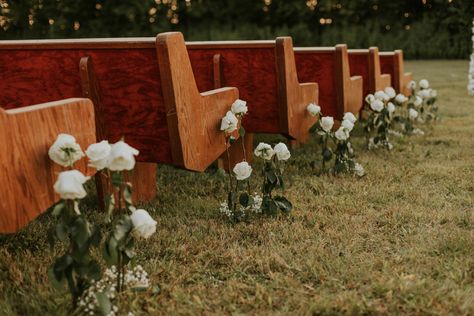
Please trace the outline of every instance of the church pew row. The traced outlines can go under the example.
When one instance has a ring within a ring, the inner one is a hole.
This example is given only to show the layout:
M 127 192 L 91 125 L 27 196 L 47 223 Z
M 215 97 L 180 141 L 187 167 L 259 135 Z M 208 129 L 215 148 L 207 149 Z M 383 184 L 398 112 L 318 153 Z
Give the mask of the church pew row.
M 14 233 L 26 225 L 56 202 L 59 198 L 54 192 L 53 188 L 57 175 L 61 170 L 59 166 L 54 164 L 48 157 L 48 150 L 60 133 L 72 134 L 83 148 L 96 141 L 93 103 L 88 99 L 75 98 L 6 110 L 0 108 L 0 141 L 3 153 L 0 157 L 0 180 L 2 184 L 2 195 L 0 199 L 0 233 Z M 78 169 L 85 174 L 92 175 L 94 171 L 88 168 L 84 159 L 77 163 Z
M 411 89 L 407 86 L 413 79 L 412 73 L 405 73 L 404 67 L 403 50 L 396 50 L 393 52 L 380 52 L 379 56 L 380 56 L 381 71 L 391 75 L 393 88 L 398 92 L 396 93 L 401 93 L 407 96 L 411 95 Z

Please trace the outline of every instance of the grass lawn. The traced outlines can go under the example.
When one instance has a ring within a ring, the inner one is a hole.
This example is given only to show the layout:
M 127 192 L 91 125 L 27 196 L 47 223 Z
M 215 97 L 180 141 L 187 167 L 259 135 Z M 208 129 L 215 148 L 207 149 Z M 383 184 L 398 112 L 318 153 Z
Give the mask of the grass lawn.
M 466 92 L 468 61 L 419 61 L 407 63 L 406 68 L 414 73 L 416 79 L 427 78 L 438 91 L 442 120 L 431 129 L 424 127 L 427 135 L 393 140 L 395 147 L 392 152 L 380 151 L 368 152 L 363 149 L 363 136 L 354 139 L 359 160 L 369 174 L 361 179 L 345 176 L 316 176 L 316 171 L 311 169 L 311 161 L 320 154 L 316 143 L 295 150 L 286 170 L 288 188 L 286 194 L 296 207 L 289 217 L 263 218 L 251 223 L 229 224 L 218 212 L 219 203 L 225 196 L 226 179 L 214 171 L 203 174 L 190 173 L 163 166 L 159 167 L 158 198 L 152 203 L 144 205 L 158 221 L 158 232 L 147 242 L 139 243 L 138 260 L 150 274 L 153 282 L 161 287 L 161 293 L 127 293 L 123 295 L 125 308 L 133 307 L 135 314 L 308 314 L 474 314 L 474 97 L 468 97 Z M 56 254 L 48 249 L 45 232 L 51 223 L 50 216 L 44 216 L 17 235 L 0 237 L 0 315 L 68 315 L 69 295 L 52 290 L 45 272 Z M 97 212 L 91 212 L 91 216 L 99 218 Z

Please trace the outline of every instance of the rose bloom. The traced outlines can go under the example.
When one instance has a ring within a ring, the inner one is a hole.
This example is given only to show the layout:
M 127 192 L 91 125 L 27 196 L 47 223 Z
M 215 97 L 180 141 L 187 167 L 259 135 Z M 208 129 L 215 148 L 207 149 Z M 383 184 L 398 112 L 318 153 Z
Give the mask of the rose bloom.
M 60 165 L 64 167 L 68 167 L 73 165 L 77 161 L 81 159 L 84 155 L 79 144 L 77 143 L 75 138 L 71 135 L 67 134 L 59 134 L 56 139 L 52 146 L 48 149 L 48 154 L 51 160 Z
M 380 112 L 382 111 L 384 107 L 384 103 L 380 100 L 376 99 L 378 100 L 376 100 L 370 104 L 371 109 L 376 112 Z
M 146 239 L 148 238 L 156 232 L 156 227 L 157 223 L 149 214 L 146 210 L 142 209 L 136 209 L 130 217 L 132 221 L 134 227 L 133 232 L 136 236 Z
M 238 181 L 239 180 L 244 180 L 250 177 L 252 172 L 252 169 L 250 165 L 245 161 L 238 163 L 234 166 L 233 171 Z
M 232 113 L 237 116 L 244 116 L 248 111 L 247 102 L 243 100 L 239 99 L 238 99 L 232 104 L 231 109 Z
M 86 154 L 90 161 L 88 165 L 98 170 L 101 170 L 107 167 L 108 161 L 109 156 L 112 148 L 108 142 L 105 140 L 98 143 L 90 145 L 86 151 Z
M 287 147 L 284 143 L 281 142 L 274 146 L 274 151 L 277 156 L 278 160 L 283 161 L 284 161 L 288 160 L 291 156 L 291 154 Z
M 335 133 L 334 136 L 335 134 L 336 139 L 341 140 L 339 141 L 344 141 L 348 139 L 349 138 L 349 134 L 346 129 L 341 126 Z
M 236 116 L 230 111 L 229 110 L 223 118 L 222 118 L 220 130 L 224 131 L 227 133 L 231 133 L 236 130 L 237 130 L 238 120 Z
M 321 128 L 326 132 L 330 132 L 334 124 L 334 120 L 333 117 L 327 116 L 325 117 L 323 117 L 320 121 Z
M 259 143 L 254 152 L 255 157 L 259 157 L 265 160 L 271 160 L 274 154 L 274 151 L 272 147 L 268 144 L 262 142 L 260 143 Z
M 54 189 L 57 194 L 60 195 L 61 199 L 67 200 L 71 200 L 80 199 L 84 198 L 87 194 L 83 186 L 83 184 L 91 177 L 87 177 L 77 170 L 70 170 L 59 173 L 58 178 L 54 185 Z
M 396 95 L 396 91 L 391 87 L 386 87 L 384 91 L 389 97 L 390 99 L 395 97 Z
M 310 103 L 306 108 L 308 112 L 309 112 L 311 116 L 316 116 L 320 114 L 321 112 L 321 107 L 313 103 Z
M 132 170 L 135 165 L 135 160 L 134 156 L 138 156 L 139 152 L 138 150 L 130 146 L 123 141 L 119 141 L 111 146 L 111 150 L 108 162 L 108 169 L 115 171 Z
M 351 123 L 355 123 L 357 120 L 357 119 L 353 113 L 351 112 L 346 112 L 343 117 L 343 120 L 347 120 L 351 122 Z

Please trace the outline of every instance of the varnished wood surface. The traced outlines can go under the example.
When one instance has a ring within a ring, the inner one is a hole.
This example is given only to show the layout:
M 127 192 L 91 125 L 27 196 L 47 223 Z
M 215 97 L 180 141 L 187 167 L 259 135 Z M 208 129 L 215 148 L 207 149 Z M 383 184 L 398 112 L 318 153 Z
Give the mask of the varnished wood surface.
M 6 111 L 0 108 L 0 141 L 3 153 L 0 157 L 0 180 L 2 184 L 2 195 L 0 199 L 0 233 L 11 233 L 16 232 L 46 210 L 60 198 L 54 193 L 53 186 L 61 169 L 48 158 L 48 150 L 61 132 L 74 135 L 83 149 L 96 141 L 95 132 L 94 109 L 91 101 L 87 99 L 68 99 L 60 101 L 25 107 Z M 74 166 L 84 173 L 90 175 L 95 171 L 87 168 L 87 163 L 84 158 Z
M 411 73 L 405 73 L 404 69 L 404 65 L 403 50 L 397 50 L 393 52 L 380 52 L 380 60 L 382 72 L 387 73 L 391 75 L 392 81 L 393 86 L 396 91 L 403 94 L 407 96 L 411 95 L 411 91 L 408 87 L 409 82 L 413 80 L 413 77 Z

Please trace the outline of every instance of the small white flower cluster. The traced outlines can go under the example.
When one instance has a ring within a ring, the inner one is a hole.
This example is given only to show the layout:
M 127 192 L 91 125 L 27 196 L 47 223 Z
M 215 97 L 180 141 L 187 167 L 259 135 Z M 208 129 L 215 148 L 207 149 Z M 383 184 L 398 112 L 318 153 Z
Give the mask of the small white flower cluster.
M 247 102 L 239 99 L 238 99 L 232 104 L 231 108 L 222 119 L 221 122 L 220 130 L 225 132 L 227 135 L 233 132 L 238 129 L 239 118 L 242 118 L 248 111 Z
M 366 96 L 365 100 L 369 105 L 371 110 L 377 113 L 379 113 L 386 108 L 387 112 L 391 115 L 395 112 L 396 108 L 394 102 L 400 105 L 408 101 L 408 98 L 402 94 L 396 94 L 396 91 L 392 87 L 388 87 L 383 90 L 375 92 L 375 94 L 370 94 Z
M 253 213 L 255 214 L 259 214 L 262 212 L 261 207 L 263 199 L 262 198 L 259 194 L 255 193 L 252 197 L 253 199 L 253 203 L 247 207 L 243 207 L 240 203 L 237 207 L 236 213 L 237 212 L 239 213 L 235 214 L 234 215 L 234 211 L 229 208 L 228 203 L 227 201 L 221 203 L 219 209 L 220 213 L 221 213 L 230 219 L 236 218 L 236 217 L 240 218 L 244 218 L 244 217 Z
M 474 20 L 473 18 L 473 22 L 472 33 L 473 33 L 472 40 L 472 53 L 470 57 L 469 71 L 468 78 L 468 87 L 467 85 L 468 93 L 469 95 L 474 96 Z
M 270 160 L 276 155 L 277 159 L 280 161 L 284 161 L 288 160 L 291 156 L 291 154 L 287 147 L 284 143 L 279 143 L 272 148 L 269 144 L 261 142 L 258 145 L 254 151 L 254 155 L 257 157 L 261 158 L 264 160 Z
M 107 297 L 111 304 L 111 310 L 108 316 L 113 316 L 118 315 L 119 309 L 116 303 L 117 291 L 116 292 L 117 274 L 117 268 L 113 266 L 105 270 L 104 274 L 100 280 L 96 282 L 93 280 L 91 286 L 87 289 L 79 300 L 78 307 L 81 312 L 86 315 L 95 315 L 100 314 L 100 309 L 97 294 L 102 293 Z M 148 288 L 150 284 L 148 274 L 142 267 L 141 265 L 137 265 L 132 270 L 128 270 L 125 275 L 125 286 L 131 289 L 144 289 Z M 129 315 L 133 315 L 130 312 Z

